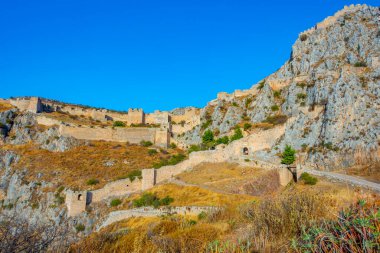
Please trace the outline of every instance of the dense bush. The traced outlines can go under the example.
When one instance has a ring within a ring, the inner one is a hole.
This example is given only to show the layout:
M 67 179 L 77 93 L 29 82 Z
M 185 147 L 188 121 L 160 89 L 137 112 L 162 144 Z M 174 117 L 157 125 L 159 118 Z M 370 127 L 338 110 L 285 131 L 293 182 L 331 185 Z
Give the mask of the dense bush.
M 144 193 L 140 198 L 133 200 L 133 205 L 136 207 L 148 206 L 152 206 L 155 208 L 157 208 L 161 206 L 165 206 L 168 205 L 174 201 L 174 199 L 168 196 L 165 196 L 167 197 L 161 199 L 154 194 L 150 193 Z
M 114 207 L 119 205 L 123 202 L 119 199 L 112 199 L 110 203 L 110 206 Z
M 210 130 L 206 130 L 208 131 L 205 131 L 202 137 L 202 141 L 204 144 L 208 144 L 213 142 L 214 140 L 214 135 L 212 131 Z
M 99 183 L 99 180 L 97 179 L 91 178 L 93 179 L 89 179 L 87 182 L 87 185 L 95 185 Z
M 293 241 L 292 246 L 298 252 L 380 252 L 379 236 L 380 234 L 380 209 L 377 205 L 366 206 L 365 201 L 359 201 L 357 204 L 352 206 L 346 210 L 340 212 L 337 219 L 332 221 L 325 221 L 306 230 L 302 231 L 302 235 Z
M 170 146 L 170 148 L 174 149 L 178 147 L 177 146 L 175 143 L 171 143 Z
M 227 136 L 223 136 L 225 137 L 221 137 L 216 140 L 216 144 L 218 145 L 219 144 L 228 144 L 229 142 L 229 137 Z
M 125 127 L 126 126 L 124 122 L 120 121 L 115 121 L 113 124 L 114 127 Z
M 304 172 L 303 174 L 302 172 L 300 179 L 306 184 L 310 185 L 314 185 L 316 184 L 318 180 L 317 178 L 312 176 L 308 173 Z
M 153 145 L 154 144 L 150 141 L 147 141 L 143 140 L 140 142 L 140 146 L 141 145 L 144 147 L 148 147 Z

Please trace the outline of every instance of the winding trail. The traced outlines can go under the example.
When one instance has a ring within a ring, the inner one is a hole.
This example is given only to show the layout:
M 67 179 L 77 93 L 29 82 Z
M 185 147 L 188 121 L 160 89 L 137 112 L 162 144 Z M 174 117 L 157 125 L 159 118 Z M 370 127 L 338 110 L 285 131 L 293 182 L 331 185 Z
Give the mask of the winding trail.
M 325 177 L 329 179 L 332 179 L 343 182 L 353 185 L 372 190 L 379 192 L 380 192 L 380 184 L 369 181 L 356 177 L 337 173 L 331 172 L 308 169 L 305 168 L 304 171 L 308 173 L 313 175 Z

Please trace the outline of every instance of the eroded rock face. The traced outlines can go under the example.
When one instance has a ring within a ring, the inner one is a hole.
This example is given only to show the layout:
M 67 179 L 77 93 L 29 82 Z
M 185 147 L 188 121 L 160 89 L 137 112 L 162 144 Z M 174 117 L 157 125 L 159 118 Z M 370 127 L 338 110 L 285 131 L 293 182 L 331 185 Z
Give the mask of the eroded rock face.
M 16 114 L 10 114 L 15 117 L 8 119 L 11 124 L 7 125 L 7 136 L 11 129 L 13 135 L 6 138 L 7 143 L 18 145 L 21 144 L 25 144 L 32 141 L 33 142 L 40 145 L 41 148 L 51 151 L 56 152 L 62 152 L 70 149 L 83 143 L 83 141 L 78 140 L 74 138 L 61 136 L 59 132 L 58 127 L 54 126 L 47 129 L 37 127 L 36 114 L 30 112 L 22 113 L 16 116 Z
M 210 129 L 222 136 L 230 134 L 231 130 L 239 123 L 243 122 L 258 123 L 267 121 L 268 117 L 283 115 L 288 117 L 285 134 L 281 137 L 268 153 L 273 156 L 282 150 L 288 144 L 299 150 L 308 151 L 307 160 L 324 169 L 350 166 L 356 163 L 365 163 L 378 159 L 380 127 L 380 13 L 379 8 L 362 5 L 347 7 L 335 15 L 316 25 L 316 27 L 301 34 L 293 46 L 290 59 L 277 71 L 250 89 L 247 95 L 240 97 L 231 94 L 227 99 L 223 97 L 211 102 L 204 110 L 208 112 L 208 118 L 204 113 L 201 118 L 201 124 L 211 121 L 206 128 L 201 129 L 195 128 L 178 139 L 185 144 L 201 143 L 201 136 L 206 129 Z

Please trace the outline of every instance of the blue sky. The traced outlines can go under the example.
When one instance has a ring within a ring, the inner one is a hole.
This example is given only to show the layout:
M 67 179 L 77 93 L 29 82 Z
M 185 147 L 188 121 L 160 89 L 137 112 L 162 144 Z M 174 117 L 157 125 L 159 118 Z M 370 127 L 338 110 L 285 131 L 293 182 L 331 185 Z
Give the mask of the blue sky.
M 250 0 L 201 0 L 185 1 L 103 0 L 48 0 L 44 1 L 34 0 L 0 0 L 0 97 L 32 95 L 50 98 L 68 102 L 120 110 L 125 110 L 131 107 L 142 107 L 147 111 L 171 109 L 186 106 L 203 106 L 210 100 L 215 98 L 217 92 L 248 88 L 280 67 L 289 57 L 292 45 L 300 32 L 309 28 L 350 3 L 366 3 L 377 7 L 380 1 L 318 0 L 289 1 L 277 0 L 256 1 Z

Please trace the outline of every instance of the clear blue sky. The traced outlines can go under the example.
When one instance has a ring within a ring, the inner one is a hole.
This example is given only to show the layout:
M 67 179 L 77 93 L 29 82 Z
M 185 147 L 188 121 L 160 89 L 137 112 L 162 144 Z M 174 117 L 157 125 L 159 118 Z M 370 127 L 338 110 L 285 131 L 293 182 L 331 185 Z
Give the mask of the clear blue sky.
M 186 106 L 203 106 L 220 91 L 231 92 L 236 89 L 246 89 L 277 69 L 288 59 L 292 45 L 299 33 L 351 3 L 365 3 L 376 6 L 380 1 L 318 0 L 287 1 L 281 0 L 254 1 L 250 0 L 159 0 L 107 0 L 45 0 L 0 0 L 0 97 L 32 95 L 50 98 L 68 102 L 121 110 L 131 107 L 141 107 L 148 111 L 156 109 L 166 110 Z

